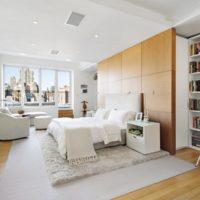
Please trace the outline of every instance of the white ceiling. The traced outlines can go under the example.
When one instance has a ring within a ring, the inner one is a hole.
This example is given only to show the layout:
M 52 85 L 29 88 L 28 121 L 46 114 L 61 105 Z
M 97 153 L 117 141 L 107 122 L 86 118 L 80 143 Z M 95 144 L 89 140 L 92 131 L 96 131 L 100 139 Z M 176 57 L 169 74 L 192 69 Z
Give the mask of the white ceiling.
M 171 21 L 174 24 L 178 23 L 187 17 L 191 15 L 190 14 L 194 12 L 200 8 L 200 1 L 198 0 L 124 0 L 137 6 L 139 6 L 151 10 L 165 16 L 166 19 Z
M 53 0 L 0 0 L 0 54 L 21 55 L 31 57 L 60 60 L 62 61 L 80 63 L 82 67 L 89 66 L 109 56 L 113 55 L 162 31 L 189 18 L 192 15 L 197 14 L 200 7 L 200 0 L 108 0 L 61 0 L 57 1 Z M 71 11 L 79 12 L 86 15 L 79 27 L 68 26 L 64 24 Z M 50 49 L 60 50 L 60 55 L 50 55 Z M 95 33 L 99 35 L 99 39 L 94 37 Z M 37 25 L 33 24 L 34 20 L 38 21 Z

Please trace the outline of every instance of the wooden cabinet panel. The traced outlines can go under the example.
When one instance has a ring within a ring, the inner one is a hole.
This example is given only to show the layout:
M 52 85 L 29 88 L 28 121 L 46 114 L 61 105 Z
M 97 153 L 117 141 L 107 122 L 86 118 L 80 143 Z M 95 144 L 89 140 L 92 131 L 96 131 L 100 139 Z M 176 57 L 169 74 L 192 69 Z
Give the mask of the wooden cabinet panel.
M 120 94 L 122 91 L 122 82 L 120 79 L 119 81 L 115 81 L 109 82 L 108 86 L 109 88 L 108 93 L 111 94 Z
M 107 82 L 108 80 L 108 62 L 109 61 L 105 60 L 99 63 L 97 69 L 98 67 L 98 82 L 103 83 Z
M 172 72 L 170 71 L 168 72 L 158 73 L 153 75 L 142 77 L 142 91 L 144 94 L 145 100 L 144 98 L 145 108 L 146 108 L 150 110 L 157 111 L 172 112 L 172 94 L 171 90 L 172 86 Z
M 171 154 L 175 154 L 176 150 L 175 145 L 175 130 L 173 118 L 173 114 L 171 113 L 165 112 L 161 112 L 149 111 L 149 117 L 151 121 L 155 121 L 160 123 L 161 145 L 161 149 L 165 150 L 171 153 Z
M 141 77 L 134 77 L 136 78 L 124 79 L 122 81 L 122 92 L 123 94 L 134 93 L 141 93 Z
M 99 94 L 107 94 L 108 92 L 108 83 L 98 83 L 97 88 L 98 95 Z
M 171 70 L 176 70 L 176 33 L 175 29 L 170 29 L 164 32 L 164 44 L 165 48 L 164 57 L 164 63 L 165 61 L 166 66 L 171 66 Z
M 105 108 L 105 95 L 98 94 L 97 99 L 97 104 L 98 108 Z
M 139 76 L 141 76 L 141 43 L 139 44 L 134 46 L 126 50 L 122 53 L 122 78 L 124 79 Z
M 121 80 L 122 76 L 122 54 L 120 54 L 122 53 L 118 54 L 108 59 L 108 78 L 109 82 L 119 80 Z
M 142 43 L 142 75 L 146 75 L 155 73 L 159 72 L 163 72 L 167 71 L 172 70 L 173 56 L 173 51 L 172 51 L 174 47 L 173 44 L 173 37 L 175 37 L 175 32 L 171 29 L 170 29 L 143 42 Z
M 58 117 L 60 118 L 65 117 L 74 118 L 73 110 L 58 110 Z

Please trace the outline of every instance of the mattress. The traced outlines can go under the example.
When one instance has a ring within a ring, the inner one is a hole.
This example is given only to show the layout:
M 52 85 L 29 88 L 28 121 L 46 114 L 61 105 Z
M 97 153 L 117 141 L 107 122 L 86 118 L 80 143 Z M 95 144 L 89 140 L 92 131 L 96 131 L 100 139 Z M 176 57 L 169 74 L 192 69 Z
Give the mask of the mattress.
M 122 129 L 121 132 L 121 139 L 120 143 L 119 141 L 108 143 L 110 144 L 104 144 L 104 142 L 100 142 L 94 143 L 94 147 L 96 150 L 101 149 L 108 147 L 112 147 L 122 145 L 126 145 L 126 129 Z

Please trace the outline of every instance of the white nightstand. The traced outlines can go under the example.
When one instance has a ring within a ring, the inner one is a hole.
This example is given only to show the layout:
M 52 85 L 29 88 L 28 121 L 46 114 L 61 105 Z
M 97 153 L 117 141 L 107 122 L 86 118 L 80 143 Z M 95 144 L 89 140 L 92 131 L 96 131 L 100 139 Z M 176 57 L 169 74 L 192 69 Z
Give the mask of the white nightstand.
M 129 121 L 127 124 L 126 138 L 127 144 L 128 147 L 133 149 L 144 154 L 152 153 L 155 152 L 160 151 L 160 124 L 158 123 L 153 122 L 133 121 Z

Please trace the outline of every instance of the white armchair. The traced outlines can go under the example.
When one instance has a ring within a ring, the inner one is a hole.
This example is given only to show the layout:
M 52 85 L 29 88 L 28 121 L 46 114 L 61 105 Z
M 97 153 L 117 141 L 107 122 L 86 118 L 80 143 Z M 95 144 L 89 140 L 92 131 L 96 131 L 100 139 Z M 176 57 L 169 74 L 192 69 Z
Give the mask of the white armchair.
M 29 136 L 30 123 L 30 119 L 27 117 L 15 117 L 11 115 L 3 113 L 0 112 L 0 140 L 10 140 L 27 137 Z

